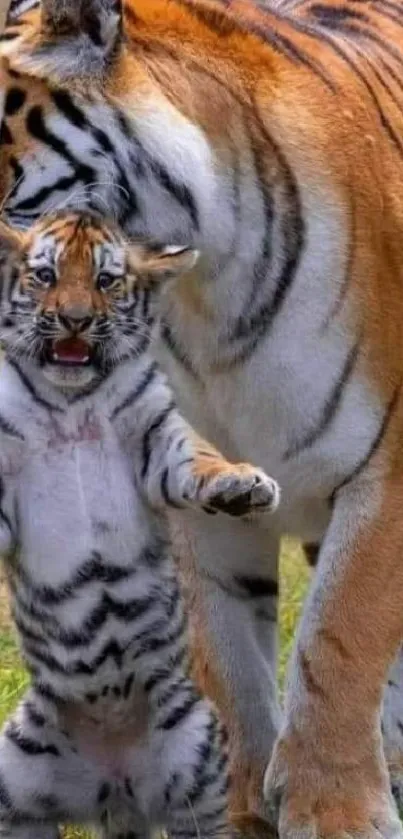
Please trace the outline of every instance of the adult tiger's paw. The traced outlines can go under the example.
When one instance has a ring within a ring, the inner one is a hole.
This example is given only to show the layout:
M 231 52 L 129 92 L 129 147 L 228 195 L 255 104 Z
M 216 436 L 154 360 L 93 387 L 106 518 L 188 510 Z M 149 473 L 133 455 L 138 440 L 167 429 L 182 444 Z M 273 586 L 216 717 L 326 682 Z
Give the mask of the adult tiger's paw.
M 268 816 L 272 824 L 277 824 L 280 839 L 402 839 L 403 831 L 389 787 L 386 767 L 376 758 L 376 749 L 361 762 L 355 761 L 353 753 L 345 756 L 345 761 L 336 761 L 331 741 L 325 758 L 318 759 L 315 753 L 315 740 L 314 735 L 306 744 L 301 733 L 292 732 L 280 738 L 275 748 L 265 776 L 264 789 Z
M 219 472 L 201 487 L 199 499 L 206 511 L 211 513 L 222 512 L 232 516 L 239 517 L 245 516 L 255 513 L 274 512 L 278 506 L 280 498 L 280 490 L 276 481 L 268 476 L 261 470 L 253 467 L 248 464 L 235 464 L 224 471 Z

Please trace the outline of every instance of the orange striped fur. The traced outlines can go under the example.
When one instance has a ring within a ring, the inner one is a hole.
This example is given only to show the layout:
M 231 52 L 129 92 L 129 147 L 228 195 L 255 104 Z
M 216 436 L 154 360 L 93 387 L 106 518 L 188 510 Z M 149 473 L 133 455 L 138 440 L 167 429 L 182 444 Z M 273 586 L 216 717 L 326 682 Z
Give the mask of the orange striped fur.
M 7 214 L 22 225 L 60 200 L 106 202 L 129 233 L 172 242 L 177 236 L 202 252 L 198 267 L 169 290 L 162 308 L 161 349 L 189 418 L 230 457 L 261 463 L 283 486 L 283 502 L 269 529 L 193 519 L 196 562 L 186 568 L 195 625 L 196 671 L 206 690 L 216 697 L 229 726 L 232 749 L 234 814 L 255 812 L 267 821 L 278 818 L 281 839 L 328 837 L 403 837 L 390 792 L 379 715 L 384 686 L 403 636 L 403 390 L 403 10 L 399 0 L 297 0 L 267 9 L 244 0 L 126 0 L 121 21 L 110 3 L 87 0 L 85 14 L 70 0 L 61 19 L 55 0 L 45 0 L 43 17 L 34 9 L 6 31 L 1 47 L 1 84 L 6 93 L 0 155 L 0 187 Z M 288 692 L 281 724 L 275 689 L 276 556 L 280 537 L 288 531 L 322 548 L 313 588 L 303 616 L 290 669 Z M 403 672 L 397 659 L 385 694 L 383 728 L 395 791 L 402 796 Z M 266 761 L 265 801 L 261 792 Z

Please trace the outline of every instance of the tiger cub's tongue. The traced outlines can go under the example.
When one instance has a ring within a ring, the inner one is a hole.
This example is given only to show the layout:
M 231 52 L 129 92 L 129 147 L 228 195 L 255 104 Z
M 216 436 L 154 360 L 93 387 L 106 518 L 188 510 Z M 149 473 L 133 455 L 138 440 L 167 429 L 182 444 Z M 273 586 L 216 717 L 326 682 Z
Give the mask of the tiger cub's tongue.
M 76 337 L 72 338 L 68 338 L 57 341 L 53 344 L 53 359 L 58 362 L 76 364 L 83 364 L 89 361 L 89 347 L 87 343 L 79 338 Z

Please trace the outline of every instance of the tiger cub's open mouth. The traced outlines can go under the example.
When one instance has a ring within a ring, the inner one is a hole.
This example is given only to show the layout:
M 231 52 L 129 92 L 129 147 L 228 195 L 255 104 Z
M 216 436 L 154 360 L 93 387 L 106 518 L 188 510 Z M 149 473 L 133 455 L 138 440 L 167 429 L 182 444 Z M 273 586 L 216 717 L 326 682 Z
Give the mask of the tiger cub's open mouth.
M 81 338 L 75 337 L 69 337 L 52 342 L 48 356 L 50 362 L 54 364 L 74 366 L 84 366 L 91 363 L 92 347 Z

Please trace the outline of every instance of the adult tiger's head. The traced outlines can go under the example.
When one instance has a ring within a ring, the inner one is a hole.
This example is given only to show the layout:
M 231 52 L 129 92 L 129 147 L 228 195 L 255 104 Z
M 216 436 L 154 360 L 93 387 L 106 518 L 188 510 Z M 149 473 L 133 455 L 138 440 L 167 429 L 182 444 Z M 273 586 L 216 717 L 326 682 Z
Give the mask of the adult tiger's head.
M 58 387 L 81 388 L 118 365 L 124 359 L 144 351 L 148 346 L 156 311 L 154 304 L 155 293 L 163 279 L 173 278 L 192 267 L 197 257 L 196 251 L 178 246 L 160 246 L 139 242 L 129 243 L 115 225 L 104 221 L 94 213 L 65 211 L 52 214 L 37 222 L 27 232 L 20 232 L 0 221 L 0 268 L 2 279 L 0 302 L 0 339 L 9 357 L 24 357 L 42 369 L 44 375 Z

